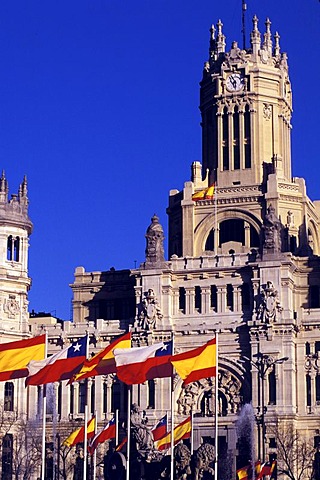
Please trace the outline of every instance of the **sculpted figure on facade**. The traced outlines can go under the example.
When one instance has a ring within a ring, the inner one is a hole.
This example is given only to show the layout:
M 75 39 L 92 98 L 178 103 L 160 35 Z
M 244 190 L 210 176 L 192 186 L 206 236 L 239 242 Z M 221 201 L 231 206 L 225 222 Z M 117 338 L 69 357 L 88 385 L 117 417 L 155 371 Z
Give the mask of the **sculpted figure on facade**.
M 146 237 L 146 248 L 145 252 L 146 258 L 146 266 L 150 268 L 160 266 L 165 262 L 164 253 L 164 248 L 163 244 L 164 240 L 164 234 L 162 226 L 159 222 L 159 218 L 155 215 L 151 219 L 151 223 L 147 230 L 145 237 Z
M 277 317 L 282 311 L 283 309 L 280 303 L 278 296 L 278 292 L 271 281 L 268 281 L 265 287 L 262 287 L 261 292 L 261 301 L 258 310 L 258 314 L 257 318 L 265 323 L 271 323 L 276 321 Z
M 144 297 L 138 308 L 138 313 L 139 327 L 145 330 L 151 330 L 155 328 L 157 319 L 160 320 L 163 318 L 159 304 L 159 303 L 156 297 L 153 289 L 149 289 L 148 291 L 144 293 Z
M 276 253 L 281 252 L 281 224 L 278 218 L 275 213 L 275 208 L 271 205 L 267 208 L 267 212 L 264 218 L 263 228 L 264 234 L 264 240 L 263 247 L 264 253 Z
M 148 421 L 146 417 L 141 415 L 140 409 L 137 404 L 133 404 L 131 410 L 131 414 L 130 418 L 131 424 L 131 431 L 133 440 L 136 442 L 137 450 L 147 451 L 149 450 L 153 450 L 154 444 L 152 433 L 146 425 L 147 421 Z

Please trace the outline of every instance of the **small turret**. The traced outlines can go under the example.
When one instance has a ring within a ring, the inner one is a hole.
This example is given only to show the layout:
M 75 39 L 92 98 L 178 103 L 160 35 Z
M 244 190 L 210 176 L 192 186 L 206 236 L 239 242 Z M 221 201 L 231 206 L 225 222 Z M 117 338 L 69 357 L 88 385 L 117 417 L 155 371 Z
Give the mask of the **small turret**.
M 277 31 L 274 36 L 275 41 L 274 54 L 275 57 L 279 57 L 280 53 L 280 44 L 279 39 L 280 41 L 280 36 Z
M 225 52 L 226 40 L 225 42 L 226 38 L 222 31 L 223 24 L 220 19 L 219 20 L 217 24 L 217 32 L 218 30 L 217 39 L 217 52 L 218 54 L 223 53 Z
M 260 33 L 258 29 L 258 19 L 256 15 L 254 15 L 253 20 L 253 29 L 250 36 L 251 40 L 251 46 L 254 58 L 258 55 L 258 54 L 261 47 L 261 37 Z
M 266 29 L 266 33 L 265 31 L 264 37 L 263 46 L 262 44 L 263 49 L 267 51 L 270 57 L 272 56 L 272 45 L 271 26 L 271 22 L 269 18 L 267 18 L 265 23 Z

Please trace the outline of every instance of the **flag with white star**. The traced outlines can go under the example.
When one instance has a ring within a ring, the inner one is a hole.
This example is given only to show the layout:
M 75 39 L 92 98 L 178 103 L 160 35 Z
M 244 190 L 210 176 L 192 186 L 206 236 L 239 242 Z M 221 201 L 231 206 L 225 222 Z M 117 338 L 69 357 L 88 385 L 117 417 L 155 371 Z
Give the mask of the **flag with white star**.
M 27 366 L 29 374 L 26 380 L 26 386 L 31 385 L 41 385 L 58 381 L 70 379 L 81 367 L 86 358 L 87 344 L 87 335 L 75 341 L 70 345 L 51 356 L 41 361 L 31 361 Z

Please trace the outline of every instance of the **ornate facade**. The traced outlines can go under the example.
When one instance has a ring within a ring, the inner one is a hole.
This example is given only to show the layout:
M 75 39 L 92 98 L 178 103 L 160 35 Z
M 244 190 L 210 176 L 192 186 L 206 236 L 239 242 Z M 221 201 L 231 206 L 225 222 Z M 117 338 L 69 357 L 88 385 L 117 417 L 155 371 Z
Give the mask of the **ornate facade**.
M 145 261 L 139 268 L 118 271 L 88 272 L 82 267 L 76 267 L 73 285 L 73 322 L 55 322 L 50 325 L 45 318 L 31 318 L 32 333 L 49 332 L 49 354 L 88 331 L 90 335 L 90 350 L 95 353 L 131 327 L 136 346 L 174 339 L 175 354 L 199 346 L 219 333 L 218 397 L 216 403 L 214 378 L 203 379 L 184 388 L 180 379 L 175 377 L 175 406 L 177 422 L 193 411 L 195 447 L 204 442 L 214 443 L 214 410 L 217 403 L 219 416 L 220 479 L 235 478 L 235 471 L 252 458 L 273 459 L 278 453 L 276 431 L 288 424 L 306 441 L 317 447 L 319 441 L 320 387 L 320 270 L 319 251 L 320 203 L 309 200 L 303 178 L 291 177 L 291 129 L 292 95 L 286 54 L 281 52 L 278 32 L 272 37 L 270 20 L 266 20 L 264 34 L 259 32 L 258 19 L 254 16 L 249 49 L 241 50 L 235 41 L 228 52 L 221 20 L 210 32 L 209 58 L 205 63 L 200 88 L 200 108 L 202 119 L 202 163 L 192 163 L 192 175 L 181 191 L 171 190 L 167 212 L 169 220 L 169 259 L 165 260 L 163 246 L 164 233 L 157 216 L 153 216 L 146 233 Z M 25 317 L 26 293 L 30 283 L 26 274 L 27 236 L 31 231 L 31 223 L 24 219 L 21 225 L 1 223 L 2 253 L 3 259 L 10 239 L 20 238 L 23 251 L 17 274 L 17 264 L 6 258 L 1 282 L 2 310 L 5 339 L 19 330 L 21 338 L 29 330 Z M 126 387 L 113 376 L 100 376 L 90 382 L 89 406 L 92 411 L 96 408 L 100 424 L 119 408 L 121 421 L 126 417 Z M 157 379 L 133 388 L 133 401 L 146 411 L 151 425 L 170 409 L 170 385 L 168 379 Z M 71 386 L 54 385 L 53 389 L 54 409 L 59 423 L 67 430 L 75 419 L 83 417 L 83 385 L 77 383 Z M 214 198 L 193 199 L 194 194 L 214 185 Z M 36 401 L 28 401 L 28 418 L 36 418 L 38 414 Z M 23 182 L 16 204 L 23 210 L 26 186 Z M 30 399 L 40 394 L 32 386 L 29 390 Z M 21 289 L 11 293 L 12 278 Z M 3 176 L 0 195 L 5 196 L 5 181 Z M 249 441 L 243 431 L 243 424 L 250 435 Z

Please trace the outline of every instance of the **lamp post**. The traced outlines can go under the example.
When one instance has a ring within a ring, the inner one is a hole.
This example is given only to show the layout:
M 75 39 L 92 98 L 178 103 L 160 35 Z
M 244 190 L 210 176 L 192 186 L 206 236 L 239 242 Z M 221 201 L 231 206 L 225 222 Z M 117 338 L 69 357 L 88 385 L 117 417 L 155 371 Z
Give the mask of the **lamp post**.
M 284 357 L 277 359 L 275 359 L 268 355 L 260 352 L 252 356 L 256 358 L 255 362 L 247 357 L 242 357 L 249 361 L 251 365 L 257 369 L 258 375 L 258 408 L 257 406 L 258 414 L 256 417 L 258 426 L 258 456 L 262 462 L 265 462 L 265 435 L 266 431 L 265 424 L 265 415 L 267 408 L 265 405 L 264 387 L 264 383 L 268 370 L 272 368 L 276 364 L 281 364 L 288 360 L 288 357 Z

